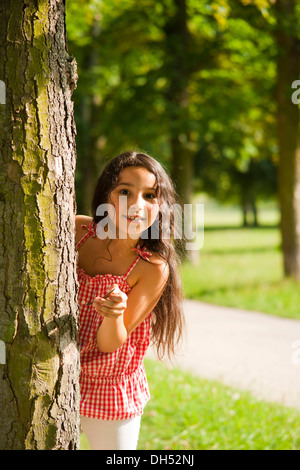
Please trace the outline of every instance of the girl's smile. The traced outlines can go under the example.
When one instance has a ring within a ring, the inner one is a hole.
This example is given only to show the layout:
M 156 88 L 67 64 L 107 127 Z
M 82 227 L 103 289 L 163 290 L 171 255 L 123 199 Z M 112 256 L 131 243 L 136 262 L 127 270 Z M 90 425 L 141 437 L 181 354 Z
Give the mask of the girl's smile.
M 128 221 L 132 221 L 136 223 L 138 223 L 144 220 L 145 220 L 145 218 L 137 216 L 125 216 L 125 215 L 122 217 L 126 217 Z

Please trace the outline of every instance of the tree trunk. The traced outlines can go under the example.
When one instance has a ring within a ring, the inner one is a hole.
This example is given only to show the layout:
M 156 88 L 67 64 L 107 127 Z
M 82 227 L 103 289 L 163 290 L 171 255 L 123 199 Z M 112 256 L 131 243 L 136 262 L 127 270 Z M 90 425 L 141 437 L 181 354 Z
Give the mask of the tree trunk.
M 258 227 L 259 226 L 258 219 L 258 212 L 256 202 L 254 198 L 252 198 L 251 201 L 251 209 L 253 220 L 253 225 L 254 227 Z
M 292 91 L 291 86 L 293 81 L 300 77 L 300 43 L 297 30 L 295 9 L 296 5 L 295 0 L 277 0 L 275 6 L 277 21 L 276 37 L 278 50 L 277 67 L 277 85 L 278 119 L 279 159 L 279 195 L 281 214 L 281 226 L 282 246 L 284 262 L 284 274 L 295 278 L 300 281 L 300 165 L 299 108 L 291 101 Z
M 191 71 L 191 66 L 189 62 L 190 42 L 191 38 L 188 26 L 187 7 L 186 0 L 173 0 L 174 9 L 175 13 L 165 25 L 166 45 L 166 64 L 170 81 L 169 89 L 166 96 L 169 107 L 170 124 L 169 128 L 172 163 L 172 167 L 171 174 L 180 203 L 184 211 L 184 204 L 191 204 L 192 193 L 193 169 L 193 153 L 191 149 L 189 114 L 189 92 L 188 88 Z M 189 259 L 193 263 L 197 265 L 199 254 L 197 249 L 187 251 L 186 246 L 182 246 L 183 250 L 180 257 Z
M 190 35 L 187 23 L 187 13 L 186 0 L 173 0 L 175 11 L 174 15 L 170 18 L 165 27 L 166 41 L 166 64 L 168 68 L 168 75 L 170 78 L 170 84 L 167 96 L 170 113 L 170 143 L 172 155 L 172 178 L 175 184 L 178 195 L 182 204 L 191 202 L 192 187 L 193 165 L 192 154 L 190 150 L 189 109 L 189 96 L 188 87 L 190 74 L 189 65 L 189 51 Z
M 76 264 L 75 260 L 74 223 L 75 130 L 71 95 L 76 83 L 76 62 L 68 55 L 66 47 L 64 2 L 57 0 L 2 0 L 0 6 L 0 77 L 6 84 L 6 105 L 0 105 L 0 176 L 1 180 L 0 203 L 0 303 L 1 307 L 0 336 L 6 347 L 6 363 L 0 366 L 0 448 L 5 450 L 34 449 L 79 449 L 79 359 L 77 340 Z
M 248 208 L 246 203 L 244 202 L 243 201 L 241 205 L 243 217 L 243 222 L 242 226 L 244 227 L 248 227 Z
M 258 215 L 256 203 L 254 198 L 252 197 L 251 197 L 246 199 L 244 198 L 241 199 L 240 207 L 241 207 L 243 218 L 243 222 L 242 226 L 245 227 L 258 227 Z
M 86 83 L 81 84 L 83 92 L 78 97 L 80 101 L 79 106 L 81 116 L 77 123 L 79 138 L 77 165 L 81 178 L 80 186 L 82 191 L 77 193 L 77 204 L 79 213 L 91 215 L 91 208 L 94 191 L 99 175 L 99 162 L 101 159 L 101 153 L 99 150 L 99 136 L 98 129 L 101 116 L 101 110 L 92 91 L 88 92 L 85 90 L 93 90 L 94 86 L 90 78 Z M 86 47 L 84 58 L 84 70 L 89 71 L 91 76 L 94 77 L 93 68 L 99 65 L 99 56 L 97 48 L 90 45 Z M 96 17 L 91 30 L 91 36 L 95 45 L 99 41 L 100 29 L 100 18 Z

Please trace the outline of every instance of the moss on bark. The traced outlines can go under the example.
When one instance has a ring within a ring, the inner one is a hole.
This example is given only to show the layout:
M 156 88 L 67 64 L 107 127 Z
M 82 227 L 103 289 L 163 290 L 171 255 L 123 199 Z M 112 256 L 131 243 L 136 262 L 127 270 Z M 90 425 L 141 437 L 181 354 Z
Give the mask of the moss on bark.
M 72 90 L 76 81 L 74 62 L 68 55 L 65 40 L 65 20 L 64 3 L 53 0 L 29 0 L 17 2 L 5 0 L 0 5 L 0 41 L 2 45 L 0 60 L 0 78 L 6 83 L 7 97 L 6 105 L 0 107 L 1 145 L 0 176 L 2 186 L 0 197 L 0 300 L 3 311 L 0 320 L 0 339 L 6 343 L 7 363 L 0 368 L 0 449 L 75 449 L 79 447 L 79 391 L 78 387 L 79 365 L 77 343 L 76 263 L 74 237 L 74 209 L 75 129 L 73 118 Z M 66 353 L 71 360 L 65 361 Z

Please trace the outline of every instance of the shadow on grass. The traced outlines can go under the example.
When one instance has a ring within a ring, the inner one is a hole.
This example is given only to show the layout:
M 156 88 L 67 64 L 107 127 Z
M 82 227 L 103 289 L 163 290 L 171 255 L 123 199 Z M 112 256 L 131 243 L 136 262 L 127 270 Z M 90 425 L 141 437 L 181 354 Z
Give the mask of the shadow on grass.
M 217 294 L 222 294 L 222 297 L 228 293 L 236 292 L 240 293 L 244 289 L 251 291 L 252 290 L 257 292 L 262 287 L 261 282 L 257 281 L 258 282 L 249 282 L 245 285 L 243 282 L 228 286 L 229 285 L 223 286 L 218 285 L 217 287 L 209 289 L 205 288 L 200 288 L 199 291 L 193 293 L 188 296 L 189 299 L 194 300 L 203 300 L 203 297 L 210 296 Z M 277 285 L 279 288 L 280 282 L 266 282 L 264 285 L 264 289 L 275 289 Z
M 272 224 L 267 225 L 249 226 L 226 225 L 222 226 L 223 225 L 218 225 L 212 226 L 214 225 L 206 226 L 205 224 L 204 229 L 205 231 L 232 230 L 242 231 L 245 230 L 257 230 L 274 229 L 278 229 L 281 227 L 277 224 L 271 225 Z
M 219 297 L 223 299 L 234 298 L 235 294 L 237 299 L 240 298 L 243 293 L 253 293 L 253 296 L 256 297 L 260 294 L 265 295 L 269 292 L 278 292 L 286 287 L 287 291 L 289 287 L 288 285 L 292 282 L 288 279 L 281 279 L 279 280 L 271 281 L 267 282 L 267 281 L 262 284 L 260 280 L 254 281 L 248 281 L 246 284 L 241 281 L 234 284 L 226 285 L 219 285 L 215 287 L 211 288 L 205 288 L 200 287 L 199 290 L 192 292 L 185 297 L 192 300 L 207 301 L 203 299 L 212 298 Z
M 274 250 L 281 251 L 281 247 L 278 245 L 279 246 L 251 247 L 243 247 L 235 248 L 223 249 L 225 248 L 219 249 L 214 248 L 210 249 L 203 249 L 203 253 L 206 255 L 220 255 L 225 256 L 229 255 L 258 253 L 269 252 L 273 252 Z
M 251 244 L 248 246 L 236 246 L 225 248 L 221 244 L 220 248 L 206 248 L 204 243 L 203 252 L 204 254 L 215 255 L 226 255 L 245 254 L 270 252 L 275 250 L 281 252 L 281 244 L 268 244 L 263 237 L 261 246 L 252 246 Z M 211 226 L 205 227 L 204 232 L 208 233 L 211 232 L 220 232 L 224 231 L 233 232 L 237 235 L 239 235 L 241 240 L 245 233 L 248 238 L 245 239 L 245 244 L 250 243 L 246 241 L 251 237 L 251 232 L 259 233 L 260 231 L 271 230 L 279 230 L 279 225 L 260 225 L 255 227 L 233 226 Z

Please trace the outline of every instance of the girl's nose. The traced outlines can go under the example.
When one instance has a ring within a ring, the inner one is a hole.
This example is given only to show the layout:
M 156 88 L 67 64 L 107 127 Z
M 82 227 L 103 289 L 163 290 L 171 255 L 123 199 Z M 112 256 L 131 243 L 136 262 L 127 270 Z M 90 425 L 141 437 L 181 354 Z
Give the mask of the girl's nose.
M 130 214 L 134 214 L 137 213 L 143 209 L 144 205 L 144 200 L 142 196 L 143 195 L 136 195 L 131 201 L 130 207 L 129 208 Z

